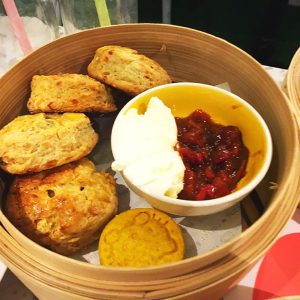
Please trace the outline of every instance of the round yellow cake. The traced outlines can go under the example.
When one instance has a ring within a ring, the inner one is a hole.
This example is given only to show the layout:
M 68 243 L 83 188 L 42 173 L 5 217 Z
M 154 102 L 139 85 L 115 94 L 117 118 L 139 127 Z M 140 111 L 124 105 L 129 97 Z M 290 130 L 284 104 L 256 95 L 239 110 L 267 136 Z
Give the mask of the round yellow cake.
M 164 213 L 152 208 L 137 208 L 123 212 L 112 219 L 105 227 L 101 235 L 99 243 L 99 253 L 101 265 L 109 266 L 130 267 L 144 267 L 164 264 L 174 262 L 183 259 L 184 253 L 184 243 L 182 233 L 180 227 L 176 224 L 174 220 Z

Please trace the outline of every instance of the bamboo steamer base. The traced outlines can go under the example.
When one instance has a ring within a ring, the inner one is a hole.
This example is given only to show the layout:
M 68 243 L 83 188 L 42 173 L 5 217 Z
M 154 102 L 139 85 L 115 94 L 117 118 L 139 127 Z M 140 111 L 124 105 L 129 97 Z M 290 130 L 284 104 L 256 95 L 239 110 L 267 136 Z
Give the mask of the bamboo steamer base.
M 115 297 L 122 299 L 166 299 L 174 296 L 174 299 L 186 299 L 185 297 L 201 296 L 200 299 L 217 299 L 226 293 L 234 283 L 239 281 L 247 270 L 245 270 L 245 265 L 249 268 L 255 263 L 256 257 L 253 262 L 253 253 L 248 252 L 243 249 L 244 255 L 240 255 L 234 259 L 228 260 L 227 263 L 223 262 L 219 262 L 219 268 L 227 268 L 224 273 L 230 274 L 225 277 L 218 271 L 215 264 L 208 269 L 192 273 L 185 277 L 176 278 L 170 282 L 166 282 L 158 281 L 157 285 L 149 286 L 149 283 L 139 283 L 139 285 L 132 283 L 118 283 L 118 288 L 109 282 L 100 285 L 94 282 L 88 287 L 96 291 L 89 291 L 84 284 L 74 278 L 68 278 L 60 272 L 54 272 L 46 269 L 41 272 L 31 255 L 22 249 L 18 243 L 9 239 L 9 235 L 2 229 L 1 234 L 1 238 L 0 249 L 4 259 L 11 270 L 41 299 L 40 292 L 32 288 L 32 280 L 35 286 L 41 285 L 41 292 L 44 292 L 46 296 L 50 295 L 48 289 L 45 290 L 45 285 L 55 288 L 55 293 L 63 297 L 67 297 L 69 289 L 72 289 L 77 299 L 115 299 Z M 259 254 L 255 253 L 255 257 L 262 255 L 261 249 L 264 248 L 266 252 L 269 246 L 261 242 L 262 238 L 259 234 L 253 242 L 257 247 L 250 250 L 261 252 Z M 17 267 L 11 265 L 12 263 L 8 258 L 9 254 L 12 258 L 13 262 Z M 267 229 L 270 235 L 274 235 L 268 225 Z M 2 242 L 8 250 L 2 249 Z M 210 295 L 210 298 L 202 298 L 205 295 Z M 18 255 L 17 259 L 11 251 Z M 31 275 L 23 277 L 23 273 Z M 283 227 L 285 223 L 283 217 L 282 222 Z M 75 289 L 72 288 L 75 282 Z M 83 282 L 86 278 L 81 279 Z M 69 298 L 60 298 L 63 299 L 71 299 Z
M 194 289 L 190 287 L 199 280 L 195 277 L 189 286 L 184 283 L 177 282 L 177 286 L 185 285 L 186 292 L 182 292 L 178 287 L 175 291 L 170 289 L 164 290 L 147 291 L 146 289 L 140 290 L 123 292 L 111 290 L 102 291 L 102 293 L 97 295 L 92 295 L 88 298 L 86 292 L 78 290 L 75 294 L 73 290 L 72 293 L 68 292 L 67 285 L 62 289 L 52 284 L 43 277 L 33 277 L 32 270 L 28 265 L 28 261 L 23 261 L 19 260 L 17 265 L 15 261 L 10 260 L 4 256 L 2 257 L 7 265 L 28 288 L 34 292 L 36 296 L 40 299 L 99 299 L 174 299 L 218 299 L 223 295 L 228 292 L 228 290 L 238 282 L 248 270 L 239 271 L 235 275 L 204 286 L 204 287 Z
M 231 287 L 236 285 L 240 280 L 246 274 L 248 270 L 246 270 L 237 275 L 233 278 L 228 279 L 220 283 L 213 283 L 210 287 L 209 285 L 204 288 L 199 289 L 195 290 L 182 294 L 165 298 L 158 297 L 158 298 L 153 295 L 144 293 L 128 294 L 127 296 L 121 295 L 122 299 L 183 299 L 188 300 L 201 299 L 218 300 L 229 291 Z M 8 265 L 10 269 L 24 284 L 29 290 L 34 291 L 35 296 L 40 300 L 47 300 L 51 299 L 62 300 L 70 299 L 79 300 L 83 300 L 88 299 L 84 296 L 76 295 L 75 296 L 73 292 L 63 291 L 55 287 L 47 285 L 41 282 L 37 279 L 30 277 L 30 275 L 23 273 L 25 272 L 19 273 L 19 269 L 9 264 Z M 92 299 L 120 299 L 120 294 L 115 292 L 109 296 L 104 296 L 102 295 L 95 298 L 89 298 Z
M 9 267 L 39 299 L 167 299 L 218 299 L 239 281 L 242 277 L 272 245 L 294 212 L 299 201 L 300 189 L 299 158 L 299 134 L 293 106 L 283 94 L 275 82 L 257 62 L 244 52 L 223 40 L 196 30 L 170 25 L 148 24 L 115 25 L 114 26 L 90 30 L 62 38 L 39 49 L 31 54 L 13 68 L 0 79 L 0 127 L 19 114 L 26 112 L 24 108 L 30 92 L 30 82 L 33 74 L 51 74 L 72 72 L 86 73 L 86 67 L 92 58 L 96 49 L 104 45 L 115 44 L 132 47 L 156 60 L 166 68 L 174 81 L 196 81 L 215 85 L 224 82 L 228 82 L 233 92 L 245 99 L 261 113 L 269 127 L 273 138 L 274 156 L 269 172 L 257 190 L 265 206 L 265 211 L 258 214 L 253 223 L 241 235 L 208 253 L 165 266 L 142 269 L 127 269 L 96 266 L 56 254 L 34 243 L 20 233 L 0 210 L 0 222 L 4 225 L 0 229 L 0 256 Z M 277 189 L 269 190 L 270 182 L 276 182 Z

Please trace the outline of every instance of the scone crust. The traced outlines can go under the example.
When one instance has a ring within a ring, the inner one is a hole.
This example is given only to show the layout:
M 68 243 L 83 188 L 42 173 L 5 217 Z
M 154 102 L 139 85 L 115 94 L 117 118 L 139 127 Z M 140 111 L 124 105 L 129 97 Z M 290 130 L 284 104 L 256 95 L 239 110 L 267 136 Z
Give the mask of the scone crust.
M 159 265 L 174 262 L 183 259 L 184 253 L 184 242 L 180 227 L 176 224 L 174 220 L 166 214 L 153 208 L 136 208 L 124 212 L 118 215 L 107 224 L 101 234 L 99 245 L 99 254 L 101 265 L 124 267 L 145 267 Z
M 89 154 L 97 143 L 98 139 L 98 135 L 92 127 L 89 118 L 85 115 L 81 113 L 49 114 L 40 113 L 33 115 L 23 115 L 16 118 L 0 130 L 0 165 L 4 171 L 14 174 L 20 174 L 37 172 L 65 164 L 79 159 Z
M 78 74 L 62 74 L 60 75 L 34 75 L 31 82 L 31 94 L 27 104 L 28 110 L 32 113 L 47 112 L 45 113 L 62 112 L 99 112 L 106 113 L 115 111 L 117 108 L 110 92 L 105 85 L 94 79 L 86 75 Z
M 8 217 L 17 228 L 27 236 L 38 243 L 52 250 L 62 254 L 70 254 L 82 249 L 99 238 L 101 229 L 116 212 L 117 206 L 116 185 L 114 179 L 110 174 L 103 172 L 97 172 L 93 163 L 84 157 L 81 160 L 58 167 L 53 169 L 30 175 L 17 176 L 10 187 L 6 204 L 6 209 Z
M 88 66 L 88 73 L 91 77 L 95 78 L 104 83 L 131 95 L 136 95 L 150 88 L 160 85 L 170 83 L 171 79 L 166 70 L 155 61 L 139 53 L 135 50 L 125 47 L 110 45 L 112 46 L 105 46 L 97 49 L 94 58 Z

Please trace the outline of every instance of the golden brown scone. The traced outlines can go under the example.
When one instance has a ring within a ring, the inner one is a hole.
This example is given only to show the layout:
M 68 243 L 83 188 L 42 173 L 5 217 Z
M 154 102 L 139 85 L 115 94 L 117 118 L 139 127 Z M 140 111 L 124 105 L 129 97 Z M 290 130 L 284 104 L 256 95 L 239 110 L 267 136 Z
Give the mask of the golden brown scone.
M 31 82 L 31 95 L 27 105 L 28 109 L 31 113 L 46 112 L 103 112 L 103 113 L 115 111 L 117 109 L 112 96 L 107 88 L 103 84 L 92 78 L 86 75 L 78 74 L 64 74 L 60 75 L 34 75 Z
M 42 245 L 59 253 L 66 254 L 70 254 L 82 249 L 99 238 L 102 228 L 116 212 L 117 206 L 116 185 L 114 179 L 110 174 L 103 172 L 97 172 L 93 163 L 84 157 L 81 160 L 58 167 L 53 169 L 30 175 L 17 176 L 10 187 L 6 204 L 7 216 L 18 229 L 31 239 Z
M 40 113 L 33 115 L 24 115 L 16 118 L 0 130 L 0 166 L 9 173 L 18 174 L 37 172 L 80 159 L 90 153 L 98 141 L 98 135 L 92 127 L 89 118 L 81 113 L 49 114 Z
M 100 261 L 102 265 L 129 267 L 144 267 L 164 264 L 181 260 L 184 255 L 184 243 L 181 231 L 178 225 L 166 214 L 151 208 L 139 208 L 126 211 L 118 215 L 107 224 L 101 234 L 99 245 L 99 251 Z
M 131 95 L 136 95 L 150 88 L 160 85 L 170 83 L 171 81 L 170 77 L 166 71 L 155 61 L 139 53 L 135 50 L 126 47 L 116 46 L 105 46 L 98 49 L 97 50 L 93 60 L 88 67 L 88 74 L 106 84 L 110 85 Z

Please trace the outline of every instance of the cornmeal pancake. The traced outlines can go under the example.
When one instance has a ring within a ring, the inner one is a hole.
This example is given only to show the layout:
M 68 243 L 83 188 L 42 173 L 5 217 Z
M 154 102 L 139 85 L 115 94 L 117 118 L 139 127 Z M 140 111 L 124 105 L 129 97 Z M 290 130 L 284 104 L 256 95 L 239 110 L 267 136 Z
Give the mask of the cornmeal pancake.
M 105 85 L 94 79 L 86 75 L 78 74 L 64 74 L 60 75 L 34 75 L 31 82 L 31 93 L 30 98 L 27 104 L 28 109 L 31 113 L 48 112 L 46 113 L 57 112 L 99 112 L 106 113 L 115 111 L 117 108 L 110 92 Z
M 166 71 L 155 61 L 139 53 L 135 50 L 126 47 L 116 46 L 105 46 L 98 49 L 97 50 L 94 58 L 88 67 L 88 74 L 104 83 L 114 87 L 130 95 L 136 95 L 150 88 L 160 85 L 170 83 L 171 81 L 170 77 Z
M 151 208 L 139 208 L 126 211 L 118 215 L 107 224 L 101 235 L 99 243 L 99 251 L 100 261 L 102 265 L 110 266 L 129 267 L 144 267 L 164 264 L 174 262 L 183 259 L 184 253 L 184 243 L 181 230 L 175 221 L 166 214 Z
M 97 172 L 93 163 L 84 157 L 81 160 L 58 167 L 53 169 L 30 175 L 17 176 L 10 187 L 6 204 L 6 208 L 8 217 L 17 228 L 27 236 L 38 243 L 61 254 L 70 254 L 82 249 L 99 238 L 101 229 L 106 223 L 116 212 L 117 206 L 116 185 L 114 179 L 110 174 L 103 172 Z
M 49 114 L 40 113 L 33 115 L 25 115 L 17 117 L 12 121 L 0 130 L 0 166 L 9 173 L 18 174 L 37 172 L 55 167 L 70 162 L 80 159 L 90 153 L 98 141 L 98 135 L 92 127 L 89 118 L 81 113 Z

